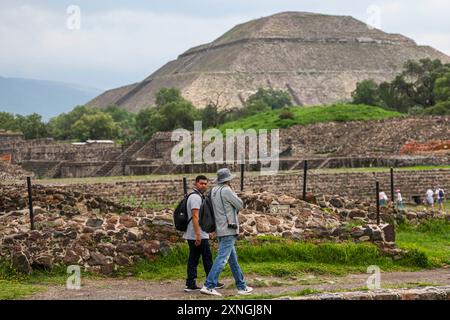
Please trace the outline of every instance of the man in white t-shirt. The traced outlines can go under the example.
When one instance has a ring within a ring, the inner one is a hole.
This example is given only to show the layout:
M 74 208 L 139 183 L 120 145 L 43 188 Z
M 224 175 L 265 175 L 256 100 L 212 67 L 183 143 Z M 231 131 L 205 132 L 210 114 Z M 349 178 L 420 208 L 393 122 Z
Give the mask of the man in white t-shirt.
M 404 206 L 402 196 L 400 190 L 401 189 L 397 189 L 396 191 L 397 195 L 396 202 L 396 206 L 395 204 L 396 209 L 403 210 L 404 208 Z
M 199 213 L 203 200 L 203 195 L 206 191 L 208 187 L 208 181 L 207 177 L 201 175 L 196 177 L 195 184 L 192 191 L 187 200 L 187 208 L 189 223 L 186 231 L 183 235 L 183 239 L 187 240 L 189 247 L 189 255 L 187 267 L 187 273 L 186 286 L 184 290 L 186 292 L 199 291 L 201 288 L 196 285 L 197 271 L 200 255 L 202 258 L 205 274 L 208 275 L 213 264 L 212 256 L 209 244 L 210 235 L 202 230 L 199 223 Z M 216 288 L 220 289 L 225 286 L 219 282 Z

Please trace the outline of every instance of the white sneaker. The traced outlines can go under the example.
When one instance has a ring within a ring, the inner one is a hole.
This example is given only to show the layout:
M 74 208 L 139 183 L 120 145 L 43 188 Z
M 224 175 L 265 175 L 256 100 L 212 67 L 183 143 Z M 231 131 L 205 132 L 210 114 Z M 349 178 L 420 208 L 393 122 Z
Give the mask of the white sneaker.
M 246 288 L 242 290 L 238 290 L 238 294 L 243 295 L 247 295 L 251 294 L 254 289 L 251 287 L 247 286 Z
M 222 296 L 222 294 L 218 292 L 214 289 L 209 289 L 205 286 L 204 285 L 200 291 L 203 295 L 204 294 L 216 296 Z

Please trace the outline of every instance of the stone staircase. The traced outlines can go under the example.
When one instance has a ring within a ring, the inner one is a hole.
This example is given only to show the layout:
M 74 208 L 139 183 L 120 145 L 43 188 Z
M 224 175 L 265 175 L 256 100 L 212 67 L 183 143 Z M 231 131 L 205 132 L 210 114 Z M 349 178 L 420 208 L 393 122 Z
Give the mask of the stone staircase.
M 114 160 L 113 161 L 109 161 L 98 170 L 94 175 L 98 177 L 104 176 L 121 175 L 124 162 L 129 159 L 135 154 L 142 149 L 146 142 L 135 141 Z
M 64 163 L 66 161 L 60 161 L 53 167 L 45 173 L 45 176 L 48 178 L 59 178 L 61 175 L 61 167 Z

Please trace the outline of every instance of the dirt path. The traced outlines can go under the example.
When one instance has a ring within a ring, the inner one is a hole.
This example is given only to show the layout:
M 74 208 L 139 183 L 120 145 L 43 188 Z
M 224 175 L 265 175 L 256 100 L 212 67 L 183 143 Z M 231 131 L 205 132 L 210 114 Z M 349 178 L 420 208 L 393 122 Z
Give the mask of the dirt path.
M 126 279 L 82 280 L 82 286 L 80 290 L 67 290 L 65 286 L 46 286 L 44 291 L 27 298 L 34 300 L 96 300 L 111 299 L 115 300 L 128 299 L 136 300 L 155 299 L 163 300 L 168 299 L 207 299 L 211 298 L 197 293 L 183 293 L 184 284 L 183 280 L 152 281 L 137 280 L 133 278 Z M 344 277 L 318 276 L 311 275 L 296 279 L 266 278 L 247 278 L 248 285 L 255 285 L 255 294 L 281 294 L 295 292 L 308 288 L 323 291 L 349 291 L 366 286 L 368 274 L 352 274 Z M 441 286 L 450 284 L 450 269 L 437 269 L 417 272 L 393 272 L 381 274 L 381 284 L 382 288 L 403 287 L 414 287 L 428 285 Z M 232 296 L 236 294 L 232 279 L 222 279 L 226 286 L 221 292 L 225 296 Z

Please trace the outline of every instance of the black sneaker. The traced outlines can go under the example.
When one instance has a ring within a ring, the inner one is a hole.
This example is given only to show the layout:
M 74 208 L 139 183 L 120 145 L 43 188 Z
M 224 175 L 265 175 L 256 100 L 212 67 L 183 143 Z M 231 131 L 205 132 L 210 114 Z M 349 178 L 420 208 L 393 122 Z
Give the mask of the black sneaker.
M 224 288 L 225 284 L 219 282 L 218 284 L 217 282 L 217 287 L 216 285 L 215 289 L 220 289 Z
M 186 286 L 184 290 L 186 292 L 190 292 L 199 291 L 202 289 L 196 285 L 192 285 L 194 286 Z

